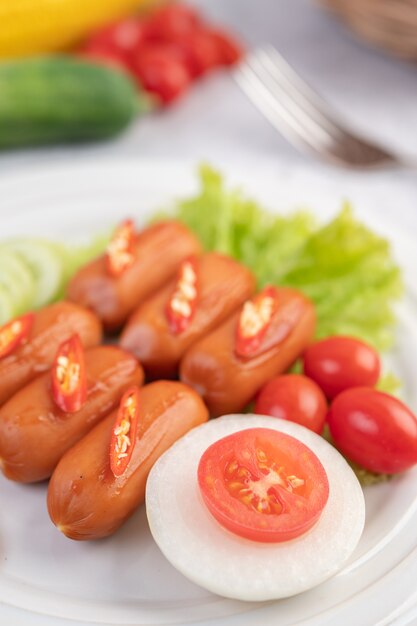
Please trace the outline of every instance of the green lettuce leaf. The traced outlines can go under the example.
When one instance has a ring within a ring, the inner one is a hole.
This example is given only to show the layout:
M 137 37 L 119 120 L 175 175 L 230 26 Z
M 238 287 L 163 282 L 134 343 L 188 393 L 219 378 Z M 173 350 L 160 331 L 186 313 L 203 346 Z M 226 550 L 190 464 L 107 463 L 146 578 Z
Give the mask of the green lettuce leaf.
M 215 250 L 231 255 L 252 269 L 260 287 L 266 284 L 293 286 L 301 290 L 314 301 L 318 317 L 317 338 L 338 334 L 352 335 L 363 339 L 379 349 L 387 349 L 392 345 L 395 326 L 394 303 L 402 295 L 402 283 L 400 271 L 393 259 L 388 242 L 356 219 L 351 208 L 345 205 L 337 216 L 325 225 L 317 225 L 314 215 L 307 211 L 298 211 L 288 215 L 271 214 L 254 201 L 246 198 L 239 189 L 227 189 L 220 173 L 205 165 L 200 168 L 201 189 L 195 197 L 179 201 L 174 207 L 173 216 L 188 225 L 198 236 L 206 250 Z

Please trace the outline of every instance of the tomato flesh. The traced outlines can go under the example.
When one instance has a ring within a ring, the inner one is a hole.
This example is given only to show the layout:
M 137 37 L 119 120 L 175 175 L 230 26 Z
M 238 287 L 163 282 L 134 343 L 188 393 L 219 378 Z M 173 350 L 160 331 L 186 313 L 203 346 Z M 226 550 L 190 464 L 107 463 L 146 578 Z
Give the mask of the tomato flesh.
M 324 394 L 315 382 L 302 375 L 289 374 L 289 375 L 279 376 L 266 383 L 257 396 L 255 407 L 255 413 L 264 415 L 268 415 L 287 420 L 297 423 L 319 434 L 322 432 L 327 414 L 327 403 Z
M 26 340 L 30 332 L 34 318 L 34 313 L 28 313 L 20 317 L 12 320 L 0 328 L 0 359 L 9 355 Z
M 63 342 L 58 348 L 51 371 L 52 381 L 52 391 L 55 404 L 63 411 L 69 413 L 74 413 L 80 410 L 85 403 L 87 398 L 87 387 L 84 355 L 84 351 L 79 335 L 75 334 L 70 339 Z
M 317 342 L 309 347 L 304 354 L 304 373 L 319 385 L 328 398 L 332 399 L 343 391 L 351 387 L 364 386 L 372 387 L 377 383 L 381 368 L 379 356 L 373 348 L 364 342 L 352 337 L 334 336 Z
M 127 390 L 124 394 L 121 400 L 112 433 L 110 448 L 110 467 L 113 474 L 116 478 L 124 474 L 127 468 L 136 443 L 138 426 L 138 417 L 140 405 L 140 395 L 139 388 L 135 386 Z
M 203 499 L 209 511 L 221 525 L 236 535 L 259 542 L 280 542 L 289 540 L 305 533 L 317 522 L 328 500 L 329 484 L 325 470 L 316 455 L 305 444 L 290 436 L 268 428 L 252 428 L 229 435 L 211 445 L 202 455 L 198 469 L 198 482 Z
M 388 394 L 364 387 L 359 387 L 342 392 L 332 403 L 328 417 L 328 423 L 333 440 L 340 451 L 346 456 L 370 471 L 392 474 L 404 471 L 417 464 L 417 418 L 400 400 Z

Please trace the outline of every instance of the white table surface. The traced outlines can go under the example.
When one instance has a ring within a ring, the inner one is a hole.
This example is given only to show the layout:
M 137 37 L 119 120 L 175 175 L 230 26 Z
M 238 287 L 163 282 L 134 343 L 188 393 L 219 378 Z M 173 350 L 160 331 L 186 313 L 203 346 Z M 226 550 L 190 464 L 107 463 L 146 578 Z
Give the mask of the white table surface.
M 387 171 L 371 174 L 351 174 L 316 162 L 298 153 L 277 134 L 247 100 L 227 73 L 219 73 L 204 80 L 183 100 L 169 110 L 138 121 L 121 137 L 108 143 L 89 146 L 18 151 L 0 155 L 0 179 L 22 168 L 43 166 L 48 167 L 53 163 L 83 159 L 94 161 L 118 157 L 187 160 L 194 163 L 203 160 L 219 165 L 238 167 L 263 162 L 273 175 L 273 163 L 285 163 L 289 168 L 306 167 L 323 171 L 342 185 L 348 179 L 358 185 L 363 184 L 363 193 L 373 199 L 371 210 L 375 213 L 378 209 L 375 199 L 387 189 L 397 200 L 391 210 L 385 206 L 384 219 L 392 221 L 395 226 L 417 234 L 417 172 Z M 198 0 L 193 3 L 201 7 L 208 17 L 239 32 L 250 47 L 267 41 L 273 43 L 294 66 L 354 127 L 398 150 L 417 156 L 417 65 L 393 59 L 357 40 L 343 25 L 307 0 Z M 0 625 L 11 626 L 64 626 L 74 623 L 30 614 L 2 605 L 0 611 Z M 417 611 L 397 620 L 396 624 L 417 624 Z M 238 624 L 233 620 L 224 620 L 224 626 Z

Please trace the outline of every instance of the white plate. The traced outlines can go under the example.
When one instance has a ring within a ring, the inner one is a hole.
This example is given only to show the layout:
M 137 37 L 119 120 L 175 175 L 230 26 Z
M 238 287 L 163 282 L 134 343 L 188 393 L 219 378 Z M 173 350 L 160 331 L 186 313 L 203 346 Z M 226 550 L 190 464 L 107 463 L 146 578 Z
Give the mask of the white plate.
M 164 559 L 151 538 L 143 508 L 113 537 L 97 543 L 76 543 L 64 538 L 50 523 L 45 506 L 46 485 L 22 486 L 0 479 L 0 602 L 43 615 L 102 624 L 185 624 L 205 620 L 218 624 L 243 625 L 277 623 L 278 615 L 280 626 L 292 624 L 388 624 L 412 602 L 417 572 L 417 471 L 412 471 L 387 483 L 366 490 L 367 522 L 360 545 L 347 567 L 332 580 L 300 596 L 274 603 L 258 604 L 239 603 L 214 596 L 187 581 Z M 1 236 L 35 234 L 77 239 L 86 234 L 95 233 L 129 214 L 142 223 L 151 211 L 169 204 L 174 197 L 187 195 L 196 189 L 195 171 L 187 165 L 119 161 L 95 165 L 81 164 L 22 174 L 0 183 Z M 239 181 L 270 208 L 290 209 L 300 204 L 310 206 L 322 218 L 330 217 L 338 208 L 341 197 L 352 195 L 356 204 L 364 205 L 356 185 L 340 190 L 321 176 L 302 171 L 275 172 L 273 176 L 253 170 L 230 173 L 234 182 Z M 401 320 L 397 343 L 389 363 L 405 382 L 405 394 L 412 407 L 417 408 L 417 390 L 413 386 L 412 374 L 417 346 L 417 296 L 409 284 L 407 297 L 399 311 Z M 372 211 L 361 216 L 381 232 L 390 235 L 397 255 L 409 278 L 413 277 L 417 261 L 412 242 L 403 234 L 395 232 Z

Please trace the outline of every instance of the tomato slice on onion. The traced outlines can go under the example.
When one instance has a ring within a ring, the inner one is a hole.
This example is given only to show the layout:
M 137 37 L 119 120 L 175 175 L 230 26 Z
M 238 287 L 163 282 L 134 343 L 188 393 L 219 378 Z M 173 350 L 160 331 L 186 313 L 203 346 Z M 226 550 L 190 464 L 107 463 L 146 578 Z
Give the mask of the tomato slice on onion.
M 268 428 L 252 428 L 229 435 L 211 445 L 202 456 L 198 468 L 198 482 L 203 499 L 209 511 L 222 526 L 235 534 L 248 539 L 261 542 L 280 542 L 289 540 L 304 534 L 317 522 L 326 504 L 329 493 L 329 484 L 325 470 L 318 458 L 308 447 L 293 437 Z
M 136 443 L 138 426 L 138 417 L 140 406 L 140 393 L 138 387 L 132 387 L 126 391 L 121 400 L 112 433 L 110 448 L 110 467 L 113 474 L 116 478 L 120 476 L 126 471 Z
M 20 345 L 26 340 L 30 332 L 34 318 L 34 313 L 28 313 L 9 322 L 0 328 L 0 358 L 8 356 Z
M 75 333 L 71 338 L 63 342 L 58 348 L 51 371 L 52 381 L 52 391 L 55 404 L 63 411 L 69 413 L 74 413 L 80 410 L 86 401 L 87 395 L 87 386 L 84 356 L 84 351 L 79 335 Z

